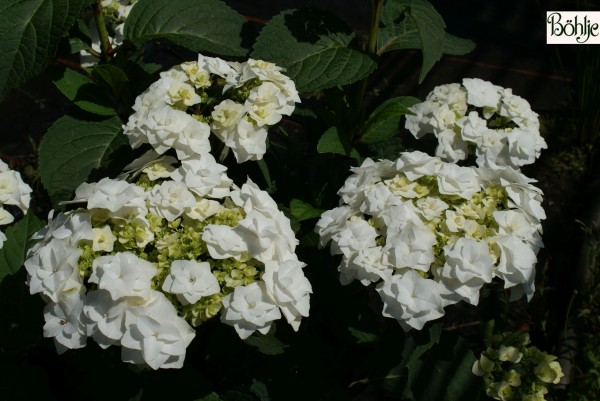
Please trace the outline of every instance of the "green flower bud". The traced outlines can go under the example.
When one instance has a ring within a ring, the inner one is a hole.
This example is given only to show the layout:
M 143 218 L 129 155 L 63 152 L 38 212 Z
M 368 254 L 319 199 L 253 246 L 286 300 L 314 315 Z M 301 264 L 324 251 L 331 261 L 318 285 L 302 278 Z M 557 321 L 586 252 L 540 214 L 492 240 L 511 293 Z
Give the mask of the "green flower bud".
M 557 384 L 564 375 L 561 368 L 560 364 L 556 361 L 543 361 L 534 367 L 534 373 L 538 379 L 545 383 Z
M 501 345 L 498 351 L 499 353 L 499 361 L 507 361 L 515 363 L 519 363 L 524 355 L 516 347 L 510 346 Z

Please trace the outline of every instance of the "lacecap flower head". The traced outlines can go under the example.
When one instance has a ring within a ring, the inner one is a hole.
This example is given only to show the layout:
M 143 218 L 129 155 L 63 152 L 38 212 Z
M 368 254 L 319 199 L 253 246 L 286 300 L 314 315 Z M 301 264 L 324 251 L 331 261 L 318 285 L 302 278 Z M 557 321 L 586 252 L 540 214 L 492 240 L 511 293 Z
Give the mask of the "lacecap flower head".
M 331 241 L 331 253 L 342 257 L 338 268 L 342 285 L 358 280 L 364 285 L 377 284 L 376 288 L 383 301 L 383 315 L 397 319 L 405 330 L 422 328 L 426 322 L 444 315 L 444 307 L 463 300 L 477 306 L 481 287 L 496 278 L 504 281 L 504 287 L 510 289 L 512 300 L 525 294 L 529 300 L 534 292 L 536 255 L 541 245 L 541 220 L 545 218 L 541 191 L 532 185 L 533 181 L 510 167 L 491 169 L 458 166 L 420 152 L 406 152 L 395 161 L 366 159 L 360 167 L 351 168 L 352 174 L 339 191 L 341 205 L 323 213 L 316 227 L 323 247 Z
M 224 167 L 207 154 L 198 159 L 181 161 L 152 151 L 132 164 L 120 179 L 105 178 L 97 182 L 80 184 L 72 203 L 81 207 L 68 212 L 50 216 L 48 225 L 35 236 L 39 241 L 30 251 L 25 263 L 31 294 L 40 293 L 46 302 L 44 336 L 53 338 L 59 351 L 84 347 L 89 336 L 102 347 L 121 345 L 123 361 L 145 364 L 154 369 L 181 367 L 189 344 L 195 335 L 194 327 L 220 314 L 221 321 L 234 327 L 241 338 L 246 338 L 255 331 L 266 333 L 274 321 L 283 316 L 296 331 L 303 317 L 308 316 L 311 287 L 303 272 L 304 263 L 299 261 L 295 253 L 297 242 L 287 217 L 279 210 L 273 199 L 249 180 L 239 188 L 227 177 Z
M 477 164 L 482 167 L 493 168 L 507 166 L 517 169 L 524 165 L 532 164 L 540 156 L 541 150 L 547 148 L 546 142 L 540 134 L 538 116 L 531 108 L 528 102 L 520 96 L 513 94 L 512 89 L 501 87 L 477 78 L 464 78 L 462 84 L 455 83 L 437 86 L 428 95 L 425 101 L 410 107 L 411 115 L 407 115 L 405 127 L 417 138 L 433 133 L 439 141 L 435 154 L 445 161 L 454 162 L 465 159 L 474 152 Z
M 211 148 L 211 133 L 224 144 L 223 157 L 231 148 L 238 163 L 261 159 L 266 151 L 268 127 L 278 123 L 284 115 L 290 115 L 300 100 L 293 81 L 282 73 L 282 68 L 268 62 L 250 59 L 244 63 L 228 62 L 221 59 L 199 55 L 198 60 L 184 63 L 162 73 L 160 78 L 136 99 L 133 114 L 123 129 L 134 149 L 148 142 L 160 155 L 173 148 L 180 160 L 193 158 L 197 155 L 207 153 Z
M 0 159 L 0 226 L 9 224 L 14 221 L 14 216 L 10 211 L 4 208 L 5 205 L 10 205 L 20 209 L 24 213 L 28 210 L 31 199 L 31 194 L 32 190 L 30 186 L 23 181 L 19 173 L 13 170 L 4 162 Z M 4 233 L 0 231 L 0 250 L 7 238 Z

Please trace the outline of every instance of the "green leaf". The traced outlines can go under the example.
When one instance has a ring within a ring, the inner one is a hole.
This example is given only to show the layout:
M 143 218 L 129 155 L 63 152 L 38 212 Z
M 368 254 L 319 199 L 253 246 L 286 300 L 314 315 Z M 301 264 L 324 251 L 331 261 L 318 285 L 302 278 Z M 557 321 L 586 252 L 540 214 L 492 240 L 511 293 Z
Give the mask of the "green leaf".
M 403 11 L 406 18 L 412 20 L 417 29 L 423 54 L 423 63 L 419 78 L 419 84 L 423 81 L 426 75 L 436 62 L 441 58 L 445 29 L 445 24 L 441 16 L 427 0 L 392 0 L 387 3 L 397 3 L 396 7 L 400 5 L 406 6 Z
M 395 135 L 399 129 L 399 121 L 402 116 L 410 113 L 408 108 L 421 101 L 413 97 L 396 97 L 386 101 L 373 111 L 365 123 L 361 140 L 362 143 L 369 144 L 389 139 Z
M 246 20 L 223 2 L 218 0 L 138 0 L 129 14 L 124 27 L 124 38 L 138 44 L 154 40 L 167 40 L 196 52 L 207 52 L 227 56 L 246 56 L 247 50 L 242 47 L 242 27 Z
M 409 370 L 416 365 L 419 358 L 427 351 L 431 349 L 434 345 L 438 344 L 440 339 L 441 333 L 442 325 L 438 323 L 429 326 L 429 329 L 423 333 L 418 333 L 422 336 L 417 340 L 420 340 L 412 351 L 408 358 L 406 365 Z
M 271 329 L 271 331 L 265 335 L 255 333 L 243 341 L 248 344 L 258 349 L 258 351 L 266 355 L 278 355 L 284 353 L 288 345 L 276 338 L 273 332 L 275 330 Z
M 116 115 L 116 112 L 112 106 L 102 87 L 95 83 L 87 77 L 75 71 L 65 67 L 58 67 L 49 69 L 50 74 L 56 87 L 71 101 L 82 110 L 101 116 L 109 116 Z
M 129 88 L 129 79 L 123 70 L 113 65 L 107 64 L 93 66 L 92 74 L 95 78 L 105 83 L 112 91 L 116 96 L 121 97 Z
M 335 17 L 322 11 L 314 9 L 286 10 L 271 19 L 263 28 L 254 46 L 252 57 L 273 62 L 287 69 L 287 73 L 295 82 L 298 90 L 309 92 L 353 83 L 368 75 L 376 68 L 376 64 L 371 57 L 348 47 L 354 36 L 353 32 L 341 21 Z
M 320 153 L 332 153 L 344 155 L 347 155 L 346 149 L 342 143 L 340 138 L 336 127 L 330 127 L 321 137 L 317 145 L 317 151 Z M 360 156 L 355 148 L 351 148 L 349 151 L 349 156 L 358 159 Z
M 404 143 L 400 138 L 392 138 L 380 141 L 368 145 L 369 155 L 371 158 L 378 159 L 383 159 L 394 160 L 398 158 L 400 153 L 407 150 L 407 148 Z
M 382 54 L 390 51 L 406 49 L 421 49 L 422 45 L 421 40 L 417 26 L 412 19 L 406 18 L 392 27 L 384 27 L 378 37 L 378 54 Z M 475 44 L 472 40 L 461 38 L 445 32 L 442 43 L 442 53 L 454 55 L 463 55 L 469 53 L 475 48 Z
M 260 401 L 270 401 L 271 399 L 268 393 L 268 390 L 265 384 L 255 379 L 253 379 L 252 386 L 251 384 L 250 389 L 254 395 L 256 395 Z
M 420 73 L 419 82 L 421 82 L 432 67 L 440 58 L 442 53 L 457 55 L 465 54 L 473 50 L 475 44 L 470 40 L 460 38 L 445 32 L 445 24 L 442 18 L 427 0 L 390 0 L 385 4 L 381 17 L 382 26 L 378 38 L 378 55 L 389 51 L 403 49 L 423 49 L 423 65 Z
M 475 42 L 469 39 L 466 39 L 455 36 L 446 32 L 444 36 L 442 52 L 445 54 L 456 55 L 463 55 L 468 53 L 474 50 L 475 46 Z
M 117 166 L 127 162 L 126 158 L 117 157 L 117 150 L 129 149 L 127 138 L 121 132 L 121 122 L 118 118 L 114 117 L 98 121 L 83 121 L 70 116 L 64 116 L 55 122 L 48 130 L 42 140 L 39 151 L 39 167 L 42 183 L 50 195 L 54 206 L 57 207 L 59 202 L 71 199 L 73 191 L 93 173 L 100 169 Z
M 375 334 L 359 330 L 352 327 L 348 327 L 348 329 L 351 335 L 356 339 L 358 344 L 365 343 L 371 343 L 377 341 L 380 337 Z
M 409 386 L 406 386 L 404 396 L 416 401 L 435 401 L 439 400 L 450 401 L 474 401 L 479 399 L 482 379 L 472 374 L 472 366 L 476 359 L 463 338 L 445 332 L 441 337 L 439 343 L 417 359 L 413 360 L 409 367 L 409 373 L 408 378 Z
M 313 218 L 319 217 L 324 211 L 324 209 L 319 209 L 314 207 L 308 203 L 302 201 L 298 199 L 292 199 L 290 203 L 290 210 L 292 215 L 297 221 L 301 221 Z
M 44 226 L 44 223 L 32 213 L 26 213 L 23 218 L 5 230 L 5 234 L 7 238 L 0 250 L 0 282 L 8 275 L 12 275 L 20 269 L 24 262 L 27 251 L 34 241 L 30 240 L 32 234 Z
M 2 56 L 0 60 L 0 100 L 13 87 L 20 85 L 42 72 L 48 63 L 54 56 L 60 39 L 81 14 L 82 10 L 92 2 L 89 0 L 0 0 L 0 52 Z
M 221 401 L 221 399 L 217 393 L 213 392 L 199 399 L 195 400 L 196 401 Z

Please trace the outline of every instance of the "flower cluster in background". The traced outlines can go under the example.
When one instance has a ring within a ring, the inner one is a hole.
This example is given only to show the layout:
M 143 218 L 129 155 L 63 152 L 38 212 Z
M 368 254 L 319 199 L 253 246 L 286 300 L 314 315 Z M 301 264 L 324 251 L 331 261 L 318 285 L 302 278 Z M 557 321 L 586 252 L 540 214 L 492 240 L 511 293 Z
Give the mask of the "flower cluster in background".
M 109 35 L 109 40 L 111 47 L 119 47 L 123 42 L 124 37 L 123 35 L 124 23 L 132 8 L 137 0 L 100 0 L 100 6 Z M 91 49 L 100 54 L 101 48 L 100 39 L 96 25 L 96 21 L 92 18 L 89 25 L 89 29 L 91 38 Z M 80 55 L 81 65 L 85 67 L 91 66 L 98 62 L 98 58 L 85 50 L 81 50 Z
M 225 167 L 211 155 L 210 132 L 223 141 L 223 150 L 232 149 L 238 162 L 261 158 L 266 149 L 267 128 L 292 112 L 299 98 L 293 82 L 274 64 L 253 60 L 242 63 L 228 63 L 220 59 L 199 56 L 198 62 L 188 62 L 161 73 L 161 78 L 136 99 L 134 111 L 124 130 L 134 148 L 149 144 L 151 149 L 127 166 L 121 176 L 79 185 L 73 200 L 65 203 L 81 206 L 75 210 L 50 216 L 48 225 L 34 236 L 40 241 L 30 249 L 25 265 L 31 294 L 40 293 L 46 302 L 44 336 L 53 338 L 58 351 L 84 347 L 89 336 L 102 347 L 121 345 L 123 361 L 147 365 L 154 369 L 182 367 L 187 347 L 195 335 L 194 327 L 217 315 L 223 323 L 233 326 L 243 340 L 256 331 L 266 334 L 275 320 L 283 317 L 297 331 L 302 318 L 308 316 L 311 287 L 303 272 L 304 263 L 298 260 L 295 249 L 298 242 L 288 219 L 269 195 L 250 180 L 238 188 L 228 176 Z
M 503 166 L 508 166 L 518 169 L 524 165 L 532 164 L 540 156 L 541 150 L 548 147 L 540 134 L 538 115 L 532 111 L 530 105 L 525 99 L 513 94 L 511 88 L 503 88 L 477 78 L 464 78 L 462 84 L 455 83 L 438 86 L 429 94 L 424 102 L 415 105 L 410 108 L 413 115 L 407 115 L 405 127 L 417 138 L 432 132 L 438 140 L 436 155 L 446 161 L 453 162 L 466 159 L 473 152 L 476 156 L 476 162 L 480 167 L 497 168 Z
M 283 115 L 290 115 L 300 100 L 293 81 L 282 73 L 280 67 L 268 62 L 250 59 L 244 63 L 230 62 L 200 55 L 198 61 L 186 62 L 162 73 L 160 78 L 136 99 L 133 114 L 123 129 L 134 149 L 145 143 L 150 144 L 160 155 L 172 147 L 180 160 L 194 158 L 211 150 L 210 133 L 214 134 L 224 145 L 221 158 L 225 157 L 230 148 L 233 152 L 238 163 L 262 159 L 265 152 L 268 128 L 280 121 Z
M 378 283 L 376 288 L 383 301 L 383 315 L 397 319 L 405 330 L 422 328 L 426 322 L 444 315 L 444 307 L 463 300 L 477 306 L 481 287 L 496 277 L 504 281 L 504 287 L 511 290 L 511 299 L 518 299 L 524 294 L 530 299 L 534 291 L 536 255 L 542 244 L 541 235 L 541 220 L 545 218 L 541 191 L 531 184 L 532 180 L 510 167 L 499 169 L 464 167 L 418 152 L 406 152 L 395 161 L 383 160 L 376 162 L 368 159 L 359 167 L 351 169 L 353 173 L 338 192 L 342 205 L 322 214 L 316 228 L 323 247 L 331 240 L 331 253 L 343 255 L 338 270 L 343 285 L 356 279 L 365 285 Z
M 9 211 L 4 208 L 4 205 L 11 205 L 19 208 L 24 214 L 29 207 L 32 189 L 22 179 L 19 173 L 10 169 L 6 163 L 0 160 L 0 226 L 9 224 L 14 221 L 14 217 Z M 0 250 L 3 246 L 7 239 L 4 233 L 0 230 Z
M 472 370 L 474 374 L 484 378 L 486 389 L 486 394 L 494 399 L 504 401 L 543 401 L 548 391 L 548 385 L 558 383 L 563 375 L 560 364 L 556 361 L 557 357 L 541 351 L 536 346 L 528 346 L 530 339 L 528 333 L 504 333 L 493 338 L 493 344 L 482 353 L 479 360 L 474 363 Z

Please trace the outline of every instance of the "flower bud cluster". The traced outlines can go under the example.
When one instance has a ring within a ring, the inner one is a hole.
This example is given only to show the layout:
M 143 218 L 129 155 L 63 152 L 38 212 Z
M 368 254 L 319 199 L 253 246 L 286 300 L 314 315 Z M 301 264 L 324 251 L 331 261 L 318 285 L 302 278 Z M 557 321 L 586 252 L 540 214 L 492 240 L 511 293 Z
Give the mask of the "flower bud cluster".
M 532 164 L 540 156 L 541 150 L 547 148 L 546 141 L 540 136 L 538 115 L 532 111 L 530 105 L 525 99 L 513 94 L 511 88 L 503 88 L 477 78 L 464 78 L 462 84 L 455 83 L 437 86 L 429 94 L 424 102 L 416 104 L 410 108 L 413 115 L 407 115 L 405 127 L 417 138 L 432 132 L 438 140 L 436 155 L 446 161 L 453 162 L 466 159 L 474 150 L 477 164 L 482 167 L 495 168 L 507 166 L 517 169 L 524 165 Z
M 297 242 L 288 219 L 278 208 L 273 199 L 249 180 L 239 189 L 225 174 L 226 168 L 215 161 L 210 154 L 182 161 L 150 151 L 132 164 L 120 179 L 105 178 L 97 182 L 80 184 L 72 203 L 85 205 L 70 212 L 50 216 L 48 225 L 35 236 L 40 240 L 31 250 L 25 263 L 31 294 L 40 293 L 46 302 L 44 336 L 53 338 L 59 352 L 84 347 L 89 336 L 102 347 L 121 345 L 123 361 L 145 364 L 154 369 L 182 367 L 186 349 L 195 335 L 193 327 L 219 314 L 223 323 L 233 326 L 241 338 L 246 338 L 255 331 L 266 333 L 274 320 L 284 317 L 296 331 L 303 316 L 308 316 L 311 287 L 303 272 L 304 263 L 299 261 L 295 253 Z
M 444 307 L 463 300 L 477 306 L 481 287 L 496 277 L 502 280 L 514 299 L 526 294 L 529 300 L 534 292 L 536 255 L 541 245 L 541 221 L 545 216 L 541 203 L 543 193 L 531 184 L 532 180 L 510 167 L 498 169 L 462 167 L 419 152 L 402 153 L 396 161 L 366 159 L 361 166 L 351 169 L 353 173 L 338 192 L 341 197 L 340 206 L 323 213 L 316 227 L 323 247 L 331 240 L 331 254 L 343 256 L 339 267 L 341 283 L 345 285 L 356 279 L 364 285 L 378 283 L 376 288 L 383 301 L 383 315 L 396 319 L 405 330 L 421 329 L 426 322 L 444 315 Z
M 548 385 L 558 383 L 563 375 L 560 364 L 556 361 L 557 357 L 541 351 L 536 346 L 528 346 L 530 341 L 528 333 L 505 333 L 493 337 L 493 346 L 482 352 L 480 359 L 475 362 L 472 368 L 473 373 L 484 378 L 486 389 L 486 394 L 493 399 L 504 401 L 543 401 L 548 391 Z
M 293 81 L 281 73 L 282 69 L 274 64 L 263 61 L 250 59 L 244 63 L 228 62 L 221 59 L 199 55 L 198 60 L 181 64 L 161 74 L 161 78 L 137 98 L 133 108 L 135 112 L 123 128 L 133 148 L 148 142 L 160 155 L 172 148 L 176 151 L 179 159 L 184 160 L 209 152 L 211 148 L 209 137 L 212 132 L 225 146 L 223 156 L 231 148 L 238 163 L 261 159 L 266 151 L 268 127 L 280 121 L 283 115 L 290 115 L 300 100 Z
M 14 221 L 14 217 L 9 211 L 4 208 L 4 205 L 11 205 L 19 208 L 24 214 L 29 207 L 32 189 L 22 179 L 18 172 L 11 170 L 7 164 L 0 160 L 0 226 L 9 224 Z M 4 233 L 0 231 L 0 250 L 7 239 Z
M 123 33 L 125 21 L 137 0 L 101 0 L 100 5 L 101 11 L 103 15 L 109 36 L 109 42 L 112 47 L 117 47 L 123 44 L 124 37 Z M 95 20 L 91 19 L 89 27 L 92 42 L 91 46 L 93 50 L 99 53 L 101 52 L 101 46 L 100 39 Z M 82 66 L 87 67 L 94 65 L 99 60 L 86 50 L 80 50 L 80 58 Z

